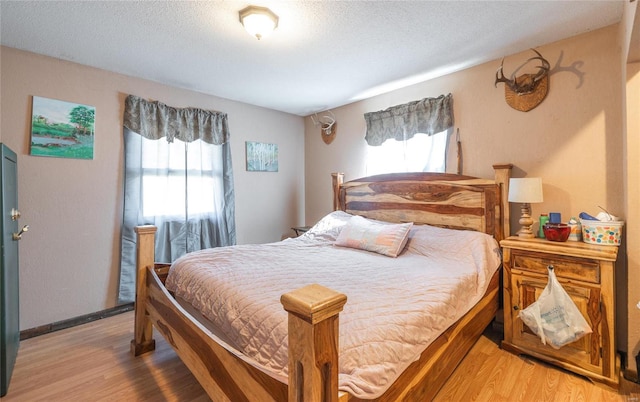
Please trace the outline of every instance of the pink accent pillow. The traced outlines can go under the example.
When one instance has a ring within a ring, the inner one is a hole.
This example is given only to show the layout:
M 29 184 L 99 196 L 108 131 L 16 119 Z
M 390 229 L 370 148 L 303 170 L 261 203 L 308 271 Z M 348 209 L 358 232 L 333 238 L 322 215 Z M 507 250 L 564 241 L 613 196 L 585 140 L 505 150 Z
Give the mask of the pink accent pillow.
M 360 216 L 353 216 L 342 229 L 335 243 L 338 246 L 354 248 L 373 252 L 392 257 L 397 257 L 402 251 L 407 243 L 409 232 L 413 223 L 394 224 L 366 219 Z

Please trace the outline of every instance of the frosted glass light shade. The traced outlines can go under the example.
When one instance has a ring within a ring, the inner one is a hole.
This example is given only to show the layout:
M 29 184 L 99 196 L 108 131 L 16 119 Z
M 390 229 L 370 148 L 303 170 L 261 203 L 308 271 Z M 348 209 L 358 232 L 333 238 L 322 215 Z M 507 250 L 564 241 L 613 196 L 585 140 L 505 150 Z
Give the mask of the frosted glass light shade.
M 543 197 L 542 182 L 541 178 L 511 178 L 509 182 L 508 202 L 533 203 L 538 203 L 543 202 Z
M 265 7 L 249 6 L 239 11 L 239 17 L 241 22 L 249 34 L 255 37 L 259 40 L 269 35 L 274 31 L 278 24 L 279 17 L 269 9 Z

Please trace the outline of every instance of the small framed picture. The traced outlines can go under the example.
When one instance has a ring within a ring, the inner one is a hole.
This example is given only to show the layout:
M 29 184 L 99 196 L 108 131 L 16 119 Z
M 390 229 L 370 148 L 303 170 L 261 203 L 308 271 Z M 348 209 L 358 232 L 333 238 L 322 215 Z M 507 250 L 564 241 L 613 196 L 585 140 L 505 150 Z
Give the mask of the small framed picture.
M 246 144 L 246 170 L 249 171 L 274 172 L 278 172 L 278 144 L 273 144 L 247 141 Z

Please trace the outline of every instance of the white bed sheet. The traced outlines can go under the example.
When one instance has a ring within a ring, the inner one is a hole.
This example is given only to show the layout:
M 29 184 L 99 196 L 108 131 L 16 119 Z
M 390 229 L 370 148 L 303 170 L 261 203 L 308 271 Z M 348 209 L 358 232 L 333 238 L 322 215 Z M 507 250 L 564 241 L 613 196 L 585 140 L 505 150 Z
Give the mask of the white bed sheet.
M 258 368 L 287 383 L 287 314 L 279 302 L 282 294 L 315 282 L 347 295 L 348 299 L 340 318 L 340 332 L 339 389 L 365 399 L 379 397 L 435 338 L 472 308 L 485 292 L 491 277 L 500 264 L 499 246 L 493 238 L 483 233 L 443 229 L 429 226 L 413 226 L 405 251 L 396 259 L 370 252 L 334 246 L 332 241 L 340 230 L 310 230 L 308 235 L 275 243 L 259 245 L 244 245 L 204 250 L 186 255 L 173 264 L 166 282 L 167 288 L 196 308 L 208 319 Z

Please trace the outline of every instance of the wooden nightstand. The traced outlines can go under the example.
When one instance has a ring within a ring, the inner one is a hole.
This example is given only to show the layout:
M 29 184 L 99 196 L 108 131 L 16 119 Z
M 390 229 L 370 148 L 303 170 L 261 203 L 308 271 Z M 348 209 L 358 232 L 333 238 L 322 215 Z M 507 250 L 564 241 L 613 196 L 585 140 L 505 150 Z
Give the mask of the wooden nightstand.
M 615 324 L 615 262 L 617 258 L 618 247 L 593 245 L 581 242 L 553 242 L 542 239 L 521 239 L 517 237 L 510 237 L 500 242 L 503 252 L 504 336 L 502 348 L 515 354 L 527 354 L 615 388 L 619 386 L 619 361 L 616 351 Z M 553 266 L 557 278 L 587 320 L 594 332 L 557 350 L 543 343 L 518 317 L 519 311 L 535 301 L 547 284 L 547 268 L 549 264 Z

